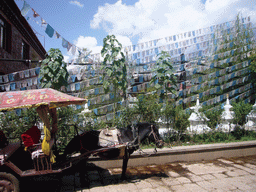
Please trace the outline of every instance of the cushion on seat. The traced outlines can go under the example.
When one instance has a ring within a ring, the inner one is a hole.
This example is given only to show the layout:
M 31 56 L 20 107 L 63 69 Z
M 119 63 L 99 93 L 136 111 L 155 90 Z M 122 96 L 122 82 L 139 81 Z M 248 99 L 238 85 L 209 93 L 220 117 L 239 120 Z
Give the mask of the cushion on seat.
M 25 147 L 30 147 L 34 145 L 34 144 L 38 144 L 39 141 L 41 136 L 41 133 L 37 126 L 34 126 L 32 127 L 24 133 L 21 136 L 22 140 L 24 143 Z

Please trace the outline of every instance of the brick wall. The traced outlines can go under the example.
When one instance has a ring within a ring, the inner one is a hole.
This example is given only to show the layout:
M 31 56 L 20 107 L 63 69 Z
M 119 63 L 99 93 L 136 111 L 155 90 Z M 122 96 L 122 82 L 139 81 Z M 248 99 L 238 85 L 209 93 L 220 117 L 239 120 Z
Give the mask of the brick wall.
M 11 34 L 12 32 L 11 39 L 11 50 L 12 51 L 8 52 L 4 49 L 0 47 L 0 58 L 9 59 L 22 59 L 22 41 L 26 42 L 29 46 L 29 59 L 32 60 L 42 60 L 43 58 L 42 59 L 33 48 L 29 44 L 16 28 L 16 27 L 12 25 L 11 21 L 7 18 L 6 18 L 4 14 L 0 11 L 0 15 L 5 19 L 5 21 L 11 25 Z M 18 71 L 25 70 L 34 67 L 36 67 L 35 64 L 27 62 L 7 61 L 0 61 L 0 75 L 12 73 Z

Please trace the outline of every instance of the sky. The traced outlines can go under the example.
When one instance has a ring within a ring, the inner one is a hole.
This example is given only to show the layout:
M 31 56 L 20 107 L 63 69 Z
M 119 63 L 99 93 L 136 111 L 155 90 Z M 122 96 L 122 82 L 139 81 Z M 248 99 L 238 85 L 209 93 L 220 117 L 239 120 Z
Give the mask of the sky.
M 82 48 L 86 48 L 92 51 L 92 53 L 100 53 L 103 45 L 103 39 L 108 35 L 114 34 L 118 40 L 124 46 L 140 43 L 169 36 L 188 31 L 206 27 L 235 19 L 238 12 L 244 17 L 250 16 L 252 22 L 256 22 L 256 0 L 26 0 L 27 3 L 56 31 L 65 39 L 76 46 Z M 38 37 L 47 52 L 51 48 L 59 48 L 64 56 L 66 62 L 71 61 L 75 56 L 62 47 L 62 40 L 54 37 L 50 38 L 45 32 L 45 28 L 33 18 L 33 12 L 31 9 L 26 16 L 31 18 L 27 21 L 36 32 Z M 23 0 L 14 0 L 20 9 L 22 9 L 24 2 Z

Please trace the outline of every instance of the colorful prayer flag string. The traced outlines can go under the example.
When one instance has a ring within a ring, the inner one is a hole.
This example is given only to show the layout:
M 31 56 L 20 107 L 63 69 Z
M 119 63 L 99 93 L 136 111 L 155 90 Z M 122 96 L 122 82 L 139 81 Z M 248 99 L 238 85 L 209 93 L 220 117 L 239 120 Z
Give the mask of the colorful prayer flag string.
M 69 50 L 73 56 L 74 55 L 76 54 L 76 51 L 81 52 L 82 52 L 83 49 L 80 48 L 71 43 L 65 39 L 49 24 L 32 8 L 30 6 L 25 0 L 23 6 L 21 10 L 21 14 L 25 17 L 28 13 L 31 8 L 33 12 L 33 17 L 36 18 L 40 17 L 41 21 L 42 22 L 37 21 L 33 19 L 32 20 L 39 25 L 41 24 L 41 27 L 44 28 L 46 34 L 51 38 L 54 36 L 58 39 L 61 37 L 62 37 L 62 47 L 66 48 L 68 52 Z M 30 17 L 26 17 L 27 20 L 31 20 L 31 18 Z

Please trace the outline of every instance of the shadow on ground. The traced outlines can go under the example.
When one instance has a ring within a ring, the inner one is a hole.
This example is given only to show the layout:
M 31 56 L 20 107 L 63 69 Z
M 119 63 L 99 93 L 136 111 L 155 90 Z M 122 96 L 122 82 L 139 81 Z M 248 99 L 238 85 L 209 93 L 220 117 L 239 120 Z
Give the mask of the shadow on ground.
M 127 178 L 125 181 L 121 180 L 121 173 L 122 169 L 121 168 L 106 170 L 108 169 L 103 169 L 91 163 L 83 162 L 78 164 L 70 169 L 58 174 L 41 176 L 24 178 L 21 182 L 21 192 L 35 192 L 33 191 L 42 192 L 68 192 L 79 191 L 85 189 L 90 189 L 95 187 L 104 186 L 122 183 L 135 183 L 148 178 L 152 178 L 157 180 L 164 177 L 168 177 L 169 176 L 155 167 L 146 166 L 141 169 L 136 171 L 131 168 L 127 168 Z

